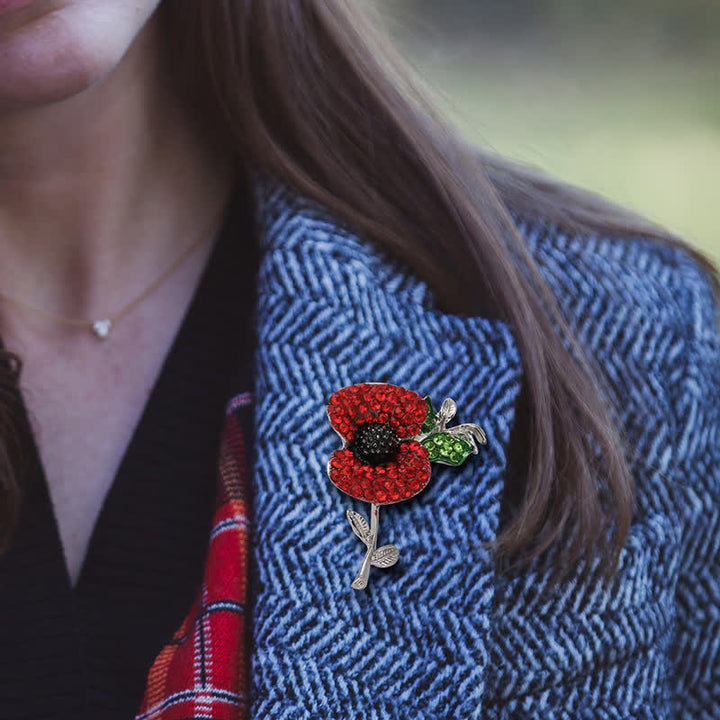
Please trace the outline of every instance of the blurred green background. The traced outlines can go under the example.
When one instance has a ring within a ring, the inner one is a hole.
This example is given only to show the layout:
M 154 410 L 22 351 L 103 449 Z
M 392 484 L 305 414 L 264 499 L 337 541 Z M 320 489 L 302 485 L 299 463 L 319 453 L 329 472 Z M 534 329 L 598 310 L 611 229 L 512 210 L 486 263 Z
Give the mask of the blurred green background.
M 380 0 L 379 7 L 402 49 L 430 86 L 437 104 L 465 134 L 481 145 L 539 168 L 562 179 L 609 197 L 673 230 L 720 262 L 720 0 L 419 0 Z

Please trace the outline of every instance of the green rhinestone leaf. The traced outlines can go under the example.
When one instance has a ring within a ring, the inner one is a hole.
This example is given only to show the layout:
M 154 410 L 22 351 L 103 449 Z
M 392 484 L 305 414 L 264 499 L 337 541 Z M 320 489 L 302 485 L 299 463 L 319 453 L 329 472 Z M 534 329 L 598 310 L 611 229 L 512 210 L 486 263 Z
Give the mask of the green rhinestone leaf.
M 424 423 L 421 428 L 421 432 L 426 433 L 430 432 L 435 426 L 437 419 L 438 414 L 433 407 L 430 397 L 426 396 L 425 398 L 427 410 L 426 418 Z
M 430 461 L 455 466 L 461 465 L 473 451 L 472 444 L 461 438 L 442 431 L 442 433 L 434 433 L 420 443 L 428 449 Z

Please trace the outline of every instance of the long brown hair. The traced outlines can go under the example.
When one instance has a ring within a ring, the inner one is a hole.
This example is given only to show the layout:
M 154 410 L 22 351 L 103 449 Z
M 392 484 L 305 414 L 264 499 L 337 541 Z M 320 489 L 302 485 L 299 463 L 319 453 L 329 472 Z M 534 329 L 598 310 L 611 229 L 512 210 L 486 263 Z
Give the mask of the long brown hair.
M 633 485 L 609 403 L 602 392 L 598 375 L 576 346 L 555 302 L 517 231 L 511 212 L 541 217 L 575 231 L 652 235 L 676 243 L 656 228 L 612 206 L 475 151 L 448 129 L 416 90 L 413 81 L 360 0 L 165 0 L 159 11 L 171 70 L 205 125 L 246 166 L 264 170 L 327 207 L 351 227 L 385 246 L 431 286 L 443 308 L 454 313 L 491 315 L 507 321 L 513 328 L 523 358 L 524 380 L 519 416 L 511 443 L 516 507 L 497 539 L 497 555 L 522 562 L 539 555 L 563 537 L 570 538 L 561 561 L 566 568 L 596 547 L 611 570 L 627 535 L 633 512 Z M 7 498 L 16 497 L 9 458 L 0 453 L 0 469 Z M 602 453 L 602 473 L 590 444 L 592 438 Z

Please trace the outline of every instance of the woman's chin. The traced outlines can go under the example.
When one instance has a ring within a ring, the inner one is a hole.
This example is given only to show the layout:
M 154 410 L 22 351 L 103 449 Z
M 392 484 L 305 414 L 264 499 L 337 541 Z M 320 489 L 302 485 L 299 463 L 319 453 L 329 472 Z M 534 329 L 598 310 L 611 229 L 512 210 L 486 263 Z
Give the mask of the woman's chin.
M 118 3 L 114 0 L 66 0 L 66 2 L 32 4 L 27 10 L 38 8 L 37 12 L 21 23 L 9 24 L 10 15 L 0 15 L 0 111 L 55 103 L 80 93 L 108 74 L 118 65 L 156 7 L 158 0 L 143 0 L 141 11 L 135 6 L 139 3 Z M 52 8 L 46 12 L 38 11 L 42 7 Z
M 49 33 L 26 32 L 10 38 L 0 38 L 0 109 L 29 107 L 57 102 L 83 91 L 108 71 L 113 60 L 108 54 L 80 42 L 71 36 L 63 37 L 60 32 L 49 38 Z
M 92 85 L 101 74 L 86 66 L 75 66 L 34 67 L 24 67 L 13 73 L 7 66 L 0 70 L 0 112 L 34 108 L 57 103 L 80 93 Z
M 17 110 L 55 104 L 80 93 L 92 85 L 101 74 L 91 67 L 76 64 L 68 66 L 34 67 L 26 65 L 14 72 L 6 66 L 0 69 L 0 113 L 4 110 Z

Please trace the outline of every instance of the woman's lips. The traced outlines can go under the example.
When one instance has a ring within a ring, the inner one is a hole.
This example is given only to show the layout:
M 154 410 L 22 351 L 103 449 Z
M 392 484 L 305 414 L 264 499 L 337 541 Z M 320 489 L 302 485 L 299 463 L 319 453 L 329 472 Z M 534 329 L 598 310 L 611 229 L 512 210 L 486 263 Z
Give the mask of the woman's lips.
M 0 0 L 0 15 L 4 14 L 31 4 L 35 0 Z

